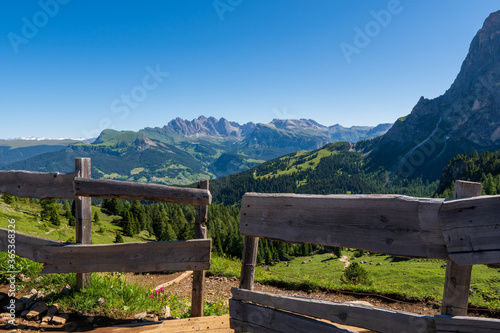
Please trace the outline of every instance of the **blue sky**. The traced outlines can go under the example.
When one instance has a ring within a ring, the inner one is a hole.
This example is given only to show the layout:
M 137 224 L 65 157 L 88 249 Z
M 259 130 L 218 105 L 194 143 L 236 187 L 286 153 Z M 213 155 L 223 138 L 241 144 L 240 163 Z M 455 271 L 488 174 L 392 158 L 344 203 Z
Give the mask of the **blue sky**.
M 220 117 L 239 122 L 269 122 L 274 118 L 311 118 L 325 125 L 373 125 L 394 120 L 409 113 L 420 97 L 433 98 L 442 94 L 449 88 L 459 71 L 472 39 L 490 13 L 500 9 L 499 0 L 383 0 L 364 1 L 358 0 L 212 0 L 140 1 L 50 0 L 32 1 L 11 1 L 0 13 L 0 103 L 1 107 L 0 138 L 26 136 L 49 137 L 95 137 L 102 129 L 134 130 L 165 125 L 173 118 L 193 119 L 201 115 Z

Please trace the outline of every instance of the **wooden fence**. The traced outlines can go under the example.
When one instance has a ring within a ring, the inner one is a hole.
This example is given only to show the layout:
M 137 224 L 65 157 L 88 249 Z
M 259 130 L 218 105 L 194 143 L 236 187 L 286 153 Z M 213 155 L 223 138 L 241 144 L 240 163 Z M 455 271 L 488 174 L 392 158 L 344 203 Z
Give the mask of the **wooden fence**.
M 16 254 L 44 264 L 42 273 L 77 273 L 77 288 L 83 288 L 90 285 L 90 272 L 132 272 L 175 271 L 194 270 L 191 316 L 203 316 L 203 311 L 205 270 L 210 268 L 211 240 L 206 238 L 206 232 L 207 206 L 211 204 L 211 195 L 208 189 L 208 181 L 200 181 L 197 189 L 183 188 L 152 184 L 145 184 L 108 180 L 90 179 L 91 162 L 89 158 L 76 158 L 75 163 L 75 172 L 66 174 L 19 171 L 0 171 L 0 192 L 16 196 L 43 199 L 71 199 L 76 201 L 76 244 L 41 238 L 16 232 L 15 245 Z M 196 205 L 195 240 L 95 245 L 91 245 L 91 197 L 102 198 L 116 198 L 170 202 Z M 9 230 L 0 228 L 0 251 L 7 252 Z
M 419 198 L 394 195 L 312 195 L 247 193 L 243 196 L 240 225 L 240 231 L 245 238 L 240 288 L 233 288 L 233 297 L 230 301 L 231 327 L 238 331 L 261 332 L 353 332 L 330 323 L 358 327 L 379 332 L 413 332 L 417 333 L 432 332 L 500 332 L 500 320 L 466 317 L 472 264 L 487 264 L 497 268 L 500 261 L 500 196 L 480 196 L 481 184 L 457 181 L 454 200 Z M 369 306 L 329 302 L 307 298 L 275 295 L 253 291 L 258 242 L 259 237 L 296 243 L 309 243 L 362 249 L 391 255 L 418 258 L 432 258 L 448 260 L 441 316 L 430 317 Z

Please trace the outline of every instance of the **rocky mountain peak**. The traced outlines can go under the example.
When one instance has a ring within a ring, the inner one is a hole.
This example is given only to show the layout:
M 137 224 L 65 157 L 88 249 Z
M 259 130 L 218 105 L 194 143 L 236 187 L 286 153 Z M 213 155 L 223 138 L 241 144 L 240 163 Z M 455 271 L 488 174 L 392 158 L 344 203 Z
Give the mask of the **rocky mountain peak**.
M 325 126 L 321 125 L 315 121 L 311 119 L 276 119 L 276 118 L 271 121 L 270 125 L 274 126 L 275 128 L 287 130 L 294 132 L 301 131 L 305 129 L 323 130 L 325 131 L 329 129 Z
M 431 100 L 421 97 L 409 116 L 397 121 L 391 129 L 380 139 L 368 146 L 373 161 L 407 176 L 414 176 L 431 171 L 432 177 L 437 178 L 448 160 L 457 154 L 474 150 L 498 149 L 500 145 L 500 10 L 489 16 L 470 44 L 469 51 L 454 82 L 444 95 Z

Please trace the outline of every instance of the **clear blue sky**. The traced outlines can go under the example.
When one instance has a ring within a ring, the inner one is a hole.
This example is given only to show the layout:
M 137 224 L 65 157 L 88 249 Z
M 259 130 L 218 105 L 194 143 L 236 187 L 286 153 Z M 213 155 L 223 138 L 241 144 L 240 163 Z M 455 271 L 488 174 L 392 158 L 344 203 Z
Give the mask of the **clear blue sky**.
M 373 125 L 394 120 L 409 113 L 420 97 L 434 98 L 444 93 L 454 80 L 467 53 L 471 40 L 490 13 L 500 9 L 499 0 L 399 0 L 370 1 L 352 0 L 210 0 L 142 1 L 50 0 L 32 1 L 10 1 L 0 12 L 0 103 L 1 107 L 0 138 L 24 136 L 51 137 L 91 137 L 108 127 L 121 130 L 137 130 L 144 127 L 162 126 L 175 117 L 190 119 L 203 115 L 243 122 L 269 122 L 274 118 L 311 118 L 325 125 Z

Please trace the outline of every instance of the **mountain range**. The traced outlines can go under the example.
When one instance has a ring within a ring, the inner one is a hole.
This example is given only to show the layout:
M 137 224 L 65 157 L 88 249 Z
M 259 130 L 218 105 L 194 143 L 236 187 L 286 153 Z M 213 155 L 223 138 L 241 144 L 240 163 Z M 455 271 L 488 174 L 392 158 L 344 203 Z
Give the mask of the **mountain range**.
M 21 161 L 40 154 L 58 151 L 74 143 L 83 141 L 84 140 L 70 139 L 37 139 L 29 137 L 31 138 L 19 138 L 4 140 L 0 140 L 0 167 L 14 162 Z
M 219 177 L 246 170 L 265 161 L 293 152 L 320 148 L 329 142 L 344 141 L 354 142 L 375 137 L 383 134 L 393 125 L 389 124 L 381 124 L 375 127 L 363 126 L 344 127 L 340 125 L 325 126 L 309 119 L 275 119 L 267 124 L 249 122 L 243 125 L 223 119 L 201 116 L 190 121 L 176 118 L 163 127 L 145 128 L 137 132 L 127 131 L 104 130 L 93 143 L 73 143 L 57 151 L 45 152 L 25 159 L 3 164 L 1 169 L 20 169 L 24 170 L 68 172 L 74 169 L 74 157 L 91 157 L 93 177 L 127 180 L 158 182 L 170 184 L 186 184 L 202 178 Z
M 322 149 L 288 155 L 266 162 L 247 171 L 210 182 L 215 201 L 230 205 L 238 202 L 246 191 L 266 192 L 325 193 L 397 193 L 421 196 L 439 195 L 450 190 L 453 181 L 457 179 L 484 181 L 489 194 L 500 193 L 500 164 L 498 154 L 488 153 L 497 151 L 500 147 L 500 10 L 488 17 L 470 45 L 469 52 L 453 84 L 443 95 L 431 100 L 422 97 L 408 116 L 398 119 L 387 133 L 377 138 L 344 145 L 339 143 L 327 145 Z M 475 152 L 467 156 L 463 153 Z
M 278 181 L 296 182 L 289 189 L 306 192 L 313 188 L 323 193 L 337 191 L 332 186 L 342 186 L 343 192 L 350 192 L 348 184 L 355 184 L 355 190 L 382 192 L 381 184 L 399 193 L 401 188 L 412 183 L 433 182 L 441 177 L 443 169 L 454 156 L 472 151 L 497 151 L 500 147 L 500 10 L 489 16 L 470 44 L 469 51 L 454 82 L 444 94 L 434 99 L 421 98 L 409 115 L 400 118 L 393 124 L 384 124 L 374 127 L 361 127 L 323 126 L 312 120 L 276 119 L 267 124 L 246 123 L 242 125 L 223 119 L 200 117 L 190 121 L 177 118 L 162 127 L 146 128 L 137 132 L 105 130 L 92 144 L 76 143 L 58 151 L 42 154 L 3 166 L 4 169 L 17 169 L 66 172 L 72 170 L 74 157 L 92 157 L 93 177 L 184 184 L 203 178 L 220 177 L 241 172 L 265 162 L 270 161 L 243 174 L 246 180 L 242 182 L 242 190 L 248 190 L 252 179 L 263 173 L 260 184 L 267 184 L 264 188 L 278 191 L 285 186 Z M 345 175 L 341 183 L 324 181 L 314 173 L 316 169 L 308 166 L 329 165 L 329 172 Z M 215 182 L 221 194 L 228 190 L 240 174 Z M 286 177 L 271 177 L 271 166 L 282 166 Z M 354 181 L 356 177 L 372 183 L 373 187 L 367 188 Z M 335 141 L 346 141 L 342 146 L 330 146 Z M 353 163 L 347 165 L 338 160 L 339 156 Z M 320 163 L 325 157 L 331 162 Z M 296 153 L 303 150 L 312 150 L 312 152 Z M 299 154 L 292 158 L 290 152 Z M 312 179 L 316 185 L 308 185 Z

